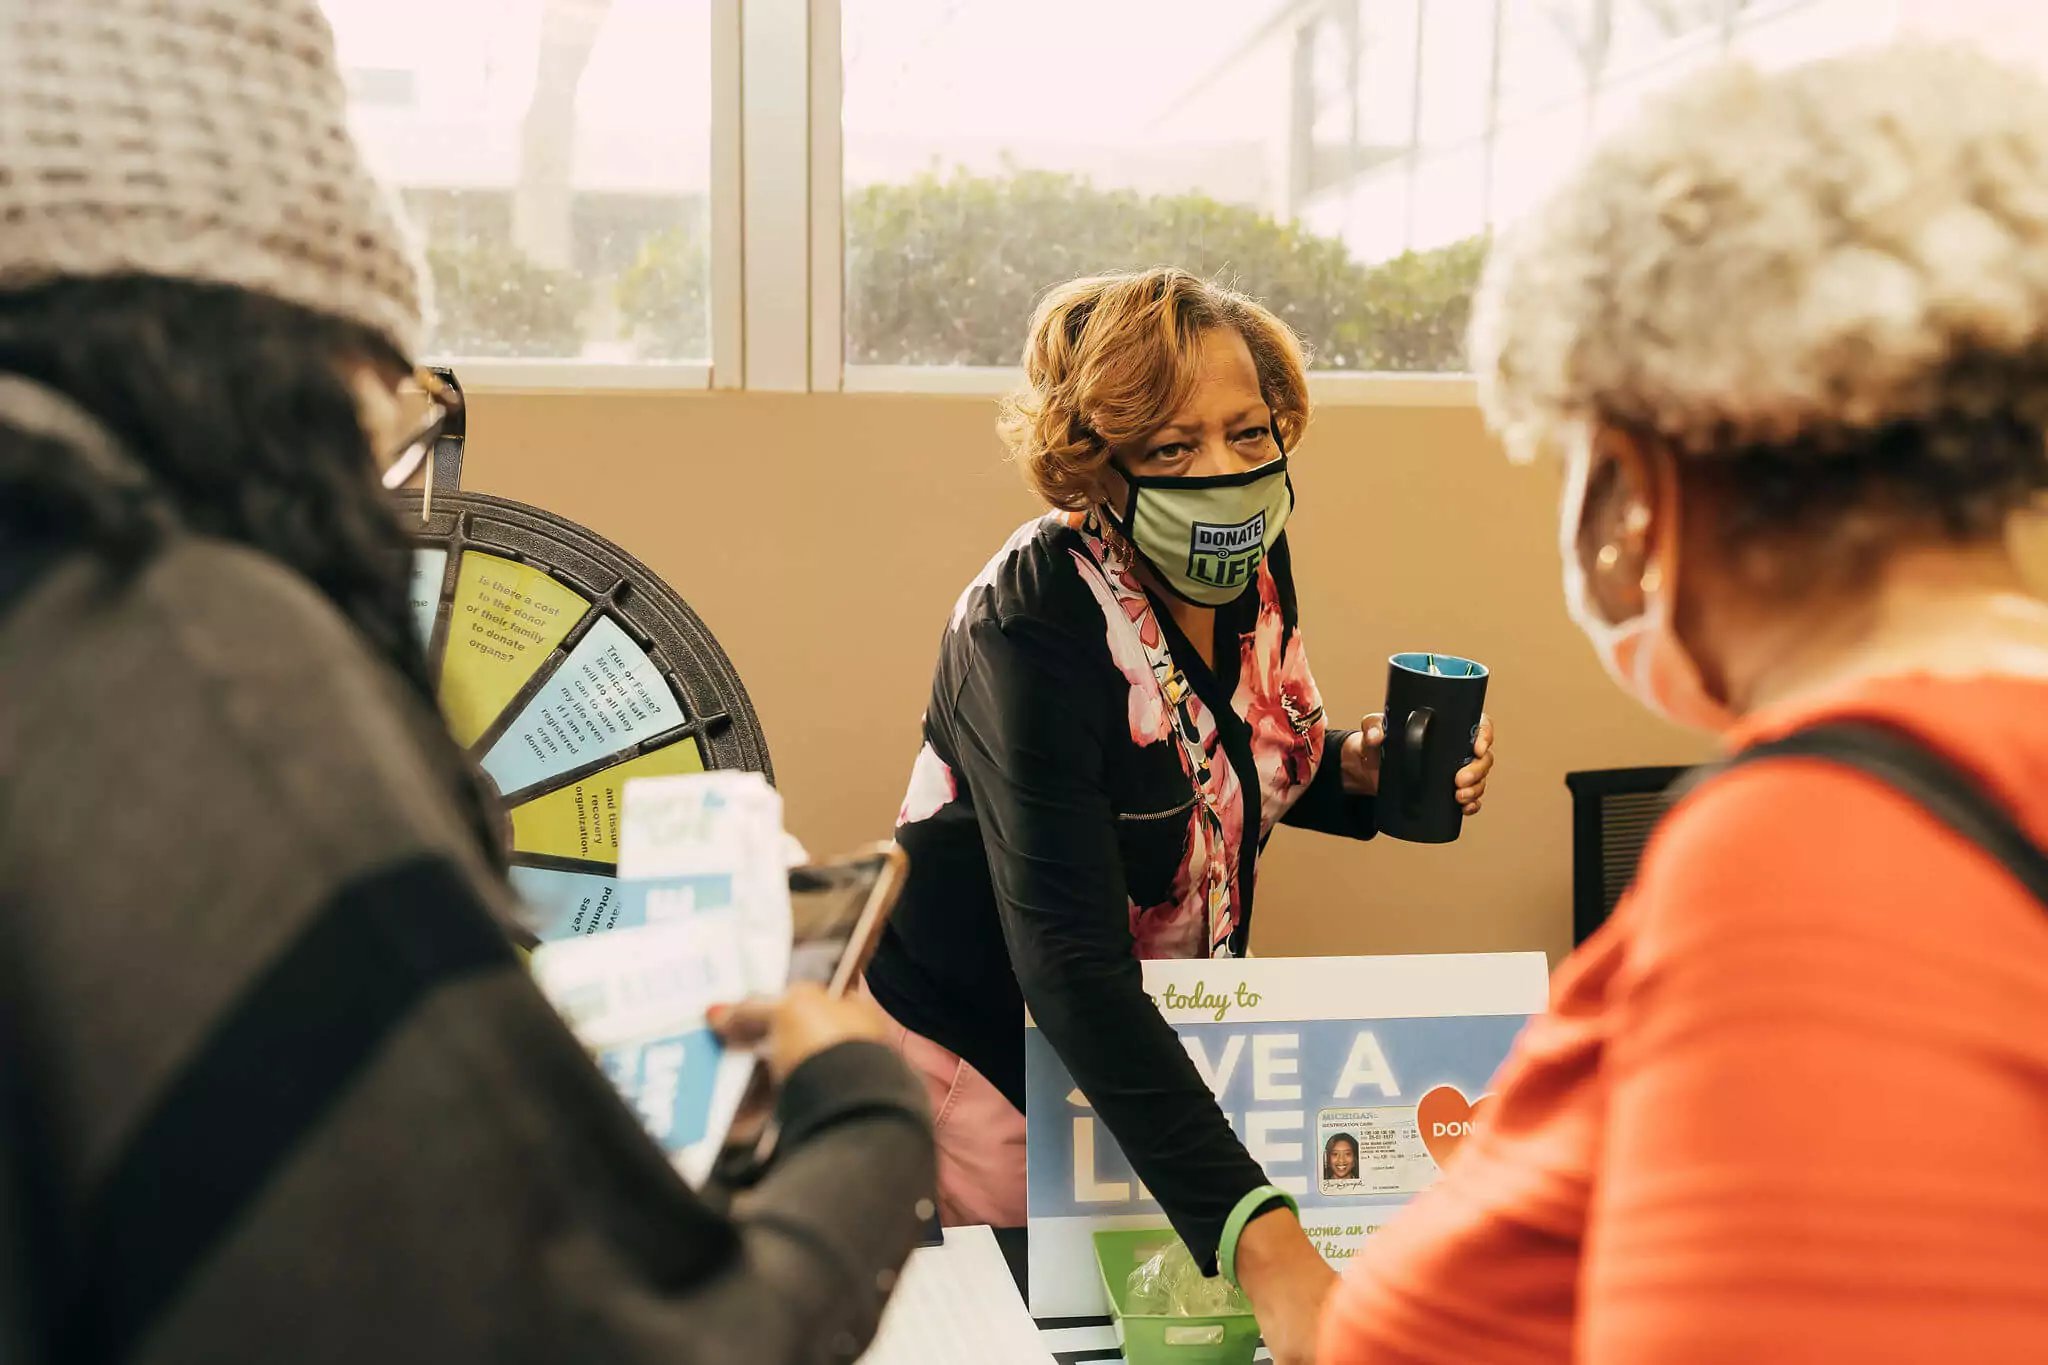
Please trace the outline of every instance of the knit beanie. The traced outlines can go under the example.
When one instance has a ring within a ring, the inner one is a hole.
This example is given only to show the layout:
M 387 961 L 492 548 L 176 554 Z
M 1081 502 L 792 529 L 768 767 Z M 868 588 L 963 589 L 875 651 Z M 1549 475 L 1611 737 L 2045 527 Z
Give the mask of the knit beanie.
M 241 287 L 365 326 L 414 357 L 423 331 L 423 275 L 397 205 L 370 175 L 345 123 L 346 99 L 329 27 L 315 0 L 0 0 L 0 290 L 21 289 L 57 279 L 137 274 Z

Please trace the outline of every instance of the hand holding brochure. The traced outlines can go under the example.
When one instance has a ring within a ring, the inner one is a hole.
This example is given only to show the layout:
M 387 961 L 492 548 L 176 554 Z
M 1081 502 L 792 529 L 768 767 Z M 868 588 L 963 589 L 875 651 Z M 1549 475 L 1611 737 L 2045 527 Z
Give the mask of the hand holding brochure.
M 728 1053 L 708 1027 L 706 1012 L 714 1004 L 781 995 L 793 979 L 816 981 L 837 993 L 856 982 L 901 883 L 905 858 L 892 844 L 882 844 L 824 865 L 793 867 L 778 794 L 757 774 L 720 772 L 637 780 L 625 786 L 618 878 L 606 888 L 573 887 L 573 898 L 544 899 L 562 890 L 543 878 L 519 881 L 520 889 L 541 902 L 529 906 L 530 921 L 543 941 L 531 957 L 536 981 L 688 1180 L 701 1185 L 727 1141 L 748 1141 L 734 1126 L 748 1094 L 764 1116 L 770 1090 L 751 1053 Z M 591 896 L 599 896 L 608 913 L 592 913 Z
M 532 955 L 535 979 L 689 1181 L 702 1184 L 723 1145 L 757 1063 L 750 1054 L 726 1052 L 707 1026 L 706 1009 L 752 995 L 777 995 L 788 982 L 790 917 L 780 799 L 758 774 L 719 773 L 628 782 L 621 828 L 619 875 L 624 903 L 645 909 L 639 925 L 545 941 Z
M 543 945 L 533 956 L 533 970 L 541 986 L 688 1181 L 700 1184 L 712 1166 L 752 1072 L 752 1058 L 725 1054 L 705 1019 L 709 1007 L 745 994 L 746 970 L 730 913 L 719 912 L 690 921 L 650 925 Z

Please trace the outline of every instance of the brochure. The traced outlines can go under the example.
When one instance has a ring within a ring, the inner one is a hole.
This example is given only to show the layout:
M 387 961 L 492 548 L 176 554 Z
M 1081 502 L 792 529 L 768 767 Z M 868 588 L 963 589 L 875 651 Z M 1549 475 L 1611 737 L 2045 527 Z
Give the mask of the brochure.
M 619 903 L 635 910 L 629 923 L 592 924 L 581 932 L 544 942 L 533 952 L 532 969 L 541 987 L 689 1182 L 701 1185 L 726 1140 L 757 1064 L 751 1053 L 727 1053 L 707 1026 L 708 1007 L 757 995 L 780 995 L 788 980 L 792 936 L 780 799 L 759 774 L 720 772 L 628 781 L 620 827 Z

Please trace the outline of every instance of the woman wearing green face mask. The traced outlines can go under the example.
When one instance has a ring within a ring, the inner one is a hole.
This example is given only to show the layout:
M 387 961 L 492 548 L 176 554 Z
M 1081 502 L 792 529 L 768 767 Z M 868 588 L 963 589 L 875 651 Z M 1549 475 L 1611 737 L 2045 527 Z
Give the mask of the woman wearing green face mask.
M 1277 1360 L 1306 1359 L 1328 1272 L 1143 991 L 1138 959 L 1241 956 L 1247 948 L 1259 849 L 1278 822 L 1370 838 L 1379 734 L 1328 728 L 1298 628 L 1285 525 L 1294 503 L 1287 462 L 1309 418 L 1302 350 L 1285 325 L 1249 300 L 1171 269 L 1072 282 L 1041 305 L 1026 352 L 1027 388 L 1007 403 L 1001 426 L 1029 481 L 1054 511 L 1020 529 L 972 582 L 953 609 L 897 836 L 911 855 L 911 879 L 867 977 L 907 1056 L 926 1075 L 940 1124 L 942 1206 L 949 1222 L 1023 1223 L 1024 1007 L 1199 1261 L 1234 1274 L 1252 1299 Z M 1488 726 L 1459 782 L 1467 811 L 1477 811 L 1492 761 Z

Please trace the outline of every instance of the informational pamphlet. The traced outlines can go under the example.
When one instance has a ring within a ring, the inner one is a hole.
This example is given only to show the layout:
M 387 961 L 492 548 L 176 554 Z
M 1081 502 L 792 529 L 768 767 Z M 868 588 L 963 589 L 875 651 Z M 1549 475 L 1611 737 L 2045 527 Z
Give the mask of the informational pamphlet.
M 724 771 L 669 777 L 640 778 L 626 783 L 618 870 L 628 899 L 642 902 L 647 923 L 700 918 L 716 900 L 729 906 L 745 959 L 750 994 L 780 995 L 789 980 L 792 927 L 788 881 L 789 864 L 781 798 L 760 774 Z
M 627 782 L 620 826 L 618 884 L 602 893 L 629 913 L 544 942 L 533 952 L 532 968 L 542 989 L 689 1181 L 701 1184 L 723 1147 L 757 1064 L 751 1054 L 726 1052 L 708 1026 L 707 1010 L 716 1004 L 780 994 L 789 979 L 791 919 L 780 799 L 758 773 L 716 772 Z
M 744 997 L 748 981 L 739 936 L 728 911 L 691 921 L 652 925 L 544 944 L 533 953 L 532 966 L 540 986 L 688 1180 L 700 1184 L 717 1156 L 752 1071 L 751 1057 L 726 1054 L 707 1024 L 709 1007 Z

